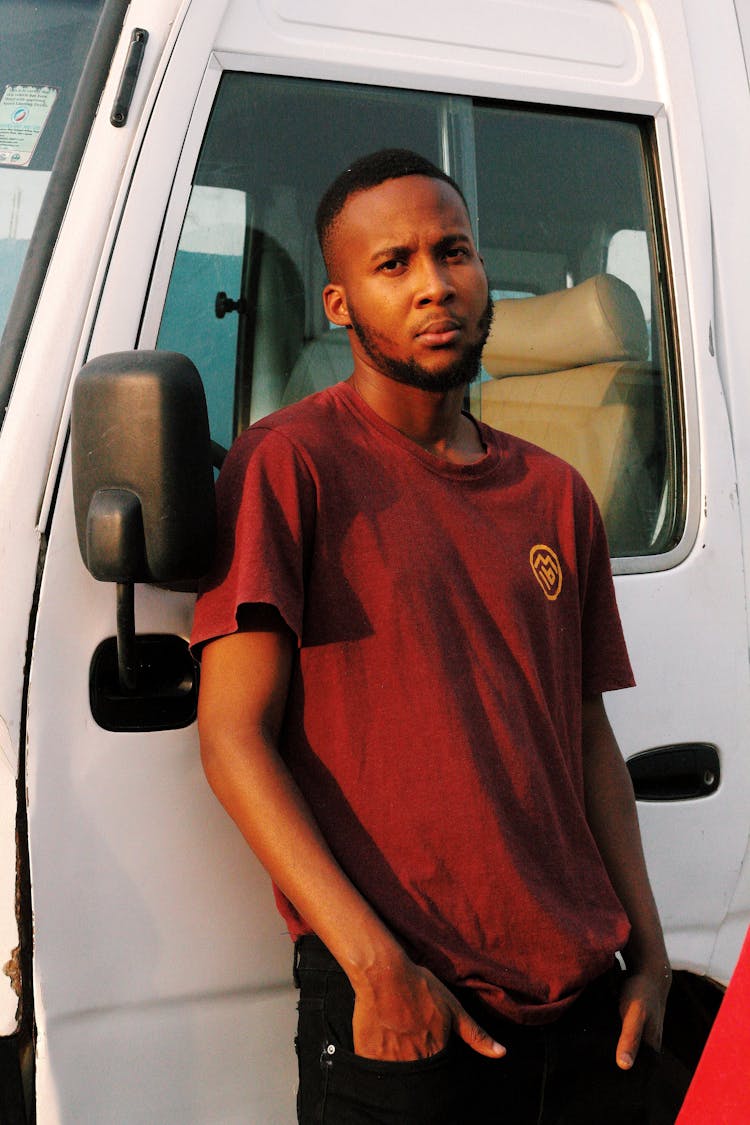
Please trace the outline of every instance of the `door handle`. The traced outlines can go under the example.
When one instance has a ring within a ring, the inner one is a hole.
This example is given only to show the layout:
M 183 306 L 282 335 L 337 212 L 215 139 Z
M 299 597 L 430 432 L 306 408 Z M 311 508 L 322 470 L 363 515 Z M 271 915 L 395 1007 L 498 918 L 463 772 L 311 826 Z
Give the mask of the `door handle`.
M 646 801 L 666 801 L 689 800 L 705 797 L 715 792 L 720 785 L 721 773 L 719 753 L 714 745 L 706 743 L 684 743 L 653 748 L 634 755 L 626 761 L 637 800 Z

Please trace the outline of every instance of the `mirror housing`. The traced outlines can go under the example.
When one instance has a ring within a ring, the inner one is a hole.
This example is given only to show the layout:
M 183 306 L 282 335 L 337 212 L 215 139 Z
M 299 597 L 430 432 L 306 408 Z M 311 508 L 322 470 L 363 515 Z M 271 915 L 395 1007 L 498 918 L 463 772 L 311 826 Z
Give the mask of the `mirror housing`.
M 86 567 L 97 580 L 121 583 L 146 582 L 168 585 L 194 582 L 208 570 L 213 554 L 216 518 L 212 455 L 204 391 L 198 372 L 188 357 L 172 352 L 132 351 L 99 356 L 83 366 L 74 386 L 72 414 L 72 458 L 75 516 L 79 547 Z
M 139 689 L 139 670 L 142 664 L 135 627 L 134 584 L 141 581 L 190 590 L 210 567 L 215 543 L 216 516 L 212 450 L 204 391 L 198 372 L 190 360 L 178 353 L 143 350 L 108 354 L 92 360 L 81 369 L 74 386 L 72 408 L 72 466 L 75 518 L 79 546 L 84 563 L 95 579 L 117 584 L 117 676 L 122 694 L 133 697 Z M 178 669 L 177 680 L 184 678 Z

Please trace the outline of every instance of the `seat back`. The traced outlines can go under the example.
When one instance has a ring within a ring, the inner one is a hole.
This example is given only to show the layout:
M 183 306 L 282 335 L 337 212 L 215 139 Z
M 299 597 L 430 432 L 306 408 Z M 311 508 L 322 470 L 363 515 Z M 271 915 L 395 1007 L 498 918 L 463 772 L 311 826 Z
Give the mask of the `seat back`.
M 659 381 L 648 362 L 648 333 L 639 300 L 631 288 L 613 275 L 598 275 L 575 287 L 537 297 L 497 301 L 493 327 L 483 354 L 483 366 L 491 378 L 480 385 L 481 417 L 491 425 L 540 445 L 574 465 L 587 481 L 602 510 L 613 555 L 642 554 L 649 547 L 658 516 L 659 490 L 653 465 L 658 433 Z
M 257 286 L 253 307 L 254 315 L 249 378 L 242 380 L 243 394 L 240 405 L 240 420 L 243 427 L 263 417 L 280 406 L 291 373 L 303 346 L 306 302 L 303 278 L 289 253 L 269 234 L 259 234 L 257 238 L 259 262 L 257 273 Z M 247 406 L 248 393 L 251 400 Z
M 327 388 L 348 377 L 352 372 L 353 364 L 348 331 L 341 327 L 334 327 L 328 322 L 320 296 L 327 281 L 327 273 L 316 240 L 315 244 L 306 246 L 306 264 L 307 292 L 313 295 L 308 304 L 305 343 L 294 365 L 283 395 L 282 404 L 286 405 L 297 401 L 310 394 Z
M 352 355 L 347 331 L 343 328 L 327 329 L 319 338 L 306 343 L 294 367 L 283 396 L 282 404 L 286 405 L 295 402 L 308 395 L 331 386 L 349 376 L 353 367 Z

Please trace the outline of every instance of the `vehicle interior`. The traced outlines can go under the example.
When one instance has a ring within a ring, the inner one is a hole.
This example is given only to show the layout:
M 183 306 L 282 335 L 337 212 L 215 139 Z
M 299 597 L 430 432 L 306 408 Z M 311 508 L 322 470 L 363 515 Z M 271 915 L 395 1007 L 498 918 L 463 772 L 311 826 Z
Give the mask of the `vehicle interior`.
M 466 97 L 229 72 L 222 79 L 199 158 L 160 329 L 158 346 L 186 352 L 196 362 L 205 384 L 214 439 L 224 445 L 265 414 L 348 376 L 352 365 L 346 330 L 329 325 L 319 298 L 327 277 L 313 231 L 316 204 L 333 177 L 355 157 L 382 147 L 412 147 L 445 168 L 460 182 L 469 202 L 496 307 L 495 324 L 485 352 L 482 375 L 469 389 L 466 406 L 488 423 L 542 445 L 573 463 L 584 474 L 602 507 L 613 557 L 637 557 L 669 551 L 681 533 L 680 416 L 662 258 L 657 192 L 648 129 L 637 119 L 479 100 Z

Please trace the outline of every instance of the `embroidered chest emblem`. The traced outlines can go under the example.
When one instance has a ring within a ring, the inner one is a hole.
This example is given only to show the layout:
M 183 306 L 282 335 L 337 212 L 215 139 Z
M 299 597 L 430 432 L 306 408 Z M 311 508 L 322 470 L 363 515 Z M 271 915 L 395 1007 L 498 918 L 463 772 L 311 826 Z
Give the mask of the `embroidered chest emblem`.
M 549 547 L 543 544 L 537 544 L 530 550 L 530 563 L 532 571 L 536 579 L 548 600 L 552 601 L 556 600 L 562 590 L 562 569 L 557 554 Z

